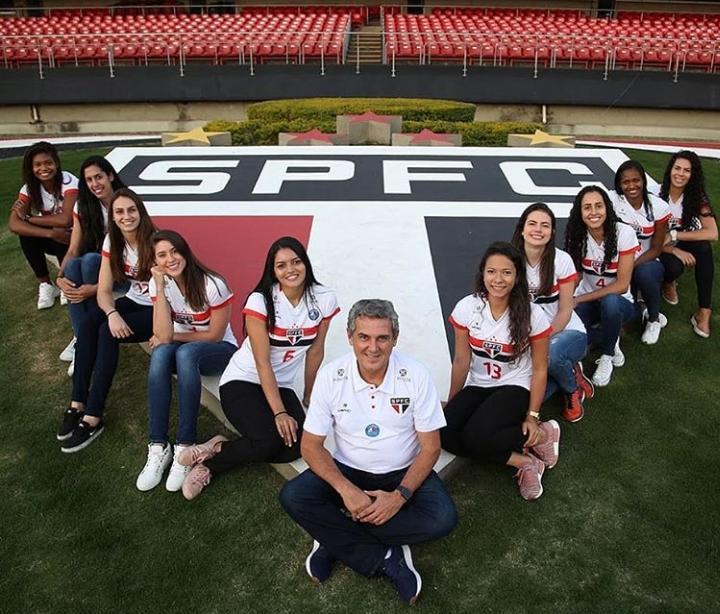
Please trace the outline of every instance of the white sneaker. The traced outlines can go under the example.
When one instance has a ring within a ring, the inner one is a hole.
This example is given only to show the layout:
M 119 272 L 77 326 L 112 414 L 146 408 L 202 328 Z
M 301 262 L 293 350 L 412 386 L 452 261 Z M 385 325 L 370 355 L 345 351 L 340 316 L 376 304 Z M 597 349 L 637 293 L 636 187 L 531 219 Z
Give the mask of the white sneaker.
M 59 359 L 62 361 L 67 362 L 71 362 L 74 360 L 76 339 L 74 336 L 72 339 L 61 353 L 60 352 Z
M 44 309 L 51 308 L 54 304 L 55 300 L 60 294 L 60 289 L 51 283 L 43 282 L 39 284 L 38 291 L 37 309 Z
M 667 319 L 663 314 L 659 314 L 658 321 L 654 322 L 648 321 L 641 338 L 641 341 L 646 344 L 653 344 L 657 343 L 662 328 L 664 328 L 667 324 Z
M 74 369 L 75 363 L 74 356 L 73 359 L 68 366 L 67 373 L 68 377 L 73 377 L 74 373 Z
M 180 454 L 189 446 L 184 446 L 176 445 L 174 449 L 174 455 L 173 460 L 165 485 L 166 490 L 170 492 L 176 492 L 180 490 L 187 474 L 189 473 L 192 467 L 182 465 L 178 461 Z
M 622 367 L 625 363 L 625 356 L 620 347 L 619 337 L 614 348 L 614 353 L 612 357 L 612 365 L 615 367 Z
M 597 387 L 602 387 L 607 385 L 610 381 L 613 370 L 614 357 L 609 355 L 604 354 L 596 361 L 597 367 L 592 378 L 593 384 Z M 624 361 L 624 355 L 623 357 L 623 363 Z
M 148 457 L 145 465 L 138 477 L 136 483 L 136 487 L 141 491 L 149 491 L 158 485 L 166 468 L 170 464 L 172 451 L 171 445 L 169 443 L 164 446 L 161 444 L 152 444 L 148 445 Z
M 68 305 L 69 302 L 67 298 L 61 290 L 60 295 L 60 303 L 63 307 L 64 306 Z

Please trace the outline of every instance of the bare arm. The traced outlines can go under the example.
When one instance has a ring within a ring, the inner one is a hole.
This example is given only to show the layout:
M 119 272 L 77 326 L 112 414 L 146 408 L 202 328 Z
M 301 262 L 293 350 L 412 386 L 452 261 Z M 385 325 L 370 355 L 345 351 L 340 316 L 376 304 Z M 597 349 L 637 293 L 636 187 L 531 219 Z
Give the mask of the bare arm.
M 359 488 L 342 475 L 331 455 L 324 446 L 325 437 L 319 436 L 305 431 L 301 440 L 301 452 L 310 469 L 320 478 L 329 484 L 342 498 L 345 509 L 351 514 L 354 520 L 358 520 L 358 515 L 372 503 L 371 498 Z
M 8 230 L 17 235 L 22 236 L 51 239 L 55 239 L 55 234 L 51 228 L 45 228 L 29 223 L 26 219 L 30 211 L 29 205 L 17 199 L 11 208 L 8 224 Z
M 549 341 L 550 337 L 543 337 L 543 338 L 532 340 L 530 348 L 532 361 L 532 372 L 530 388 L 530 397 L 528 409 L 528 415 L 523 423 L 523 434 L 527 436 L 526 443 L 527 447 L 531 447 L 539 443 L 541 435 L 538 426 L 538 421 L 529 415 L 530 412 L 540 412 L 545 393 L 547 382 L 547 372 Z
M 308 407 L 317 372 L 322 363 L 324 356 L 325 341 L 329 327 L 330 319 L 321 321 L 316 338 L 306 354 L 305 363 L 303 405 Z
M 680 241 L 709 241 L 713 242 L 718 240 L 718 229 L 716 219 L 712 215 L 708 216 L 699 216 L 702 225 L 701 229 L 694 231 L 678 231 L 677 238 Z
M 29 220 L 33 225 L 48 228 L 68 228 L 73 225 L 73 219 L 72 212 L 77 196 L 77 190 L 67 192 L 64 196 L 62 209 L 59 213 L 39 216 L 34 216 Z
M 402 479 L 401 485 L 408 488 L 413 492 L 419 488 L 428 476 L 439 457 L 441 449 L 439 430 L 427 432 L 416 432 L 420 446 L 420 451 Z M 377 490 L 364 492 L 374 499 L 371 505 L 358 514 L 359 520 L 377 525 L 383 524 L 392 518 L 402 507 L 406 502 L 398 490 L 388 491 Z
M 568 281 L 565 283 L 561 283 L 559 287 L 559 301 L 558 310 L 555 317 L 552 322 L 553 334 L 563 331 L 567 325 L 571 317 L 574 307 L 574 296 L 575 283 Z
M 634 263 L 634 253 L 628 253 L 620 256 L 618 262 L 617 280 L 592 292 L 579 296 L 575 298 L 576 303 L 592 302 L 610 294 L 617 294 L 621 295 L 628 291 L 631 279 Z
M 651 244 L 648 250 L 636 259 L 633 266 L 636 267 L 643 263 L 652 261 L 659 257 L 662 252 L 666 239 L 667 233 L 667 224 L 656 224 L 654 233 L 651 240 Z
M 173 325 L 170 305 L 165 294 L 165 269 L 156 265 L 151 268 L 151 272 L 155 283 L 157 295 L 153 304 L 153 339 L 151 345 L 169 343 L 173 340 Z
M 468 329 L 455 328 L 455 350 L 452 364 L 451 377 L 451 383 L 448 398 L 448 402 L 462 389 L 466 382 L 471 362 L 471 351 L 469 341 L 469 334 Z

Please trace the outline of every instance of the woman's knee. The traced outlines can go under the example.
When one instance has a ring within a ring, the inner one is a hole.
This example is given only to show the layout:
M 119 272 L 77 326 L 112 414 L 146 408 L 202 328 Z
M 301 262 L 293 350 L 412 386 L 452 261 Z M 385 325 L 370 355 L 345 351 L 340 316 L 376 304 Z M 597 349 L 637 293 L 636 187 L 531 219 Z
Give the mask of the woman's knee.
M 101 257 L 100 254 L 94 252 L 90 252 L 79 258 L 80 262 L 80 267 L 83 283 L 87 283 L 92 284 L 97 283 L 101 261 Z
M 83 284 L 83 279 L 81 262 L 81 258 L 73 258 L 65 264 L 64 270 L 64 274 L 66 278 L 76 284 Z
M 161 344 L 154 347 L 151 354 L 149 371 L 151 374 L 165 372 L 172 369 L 173 364 L 173 360 L 175 353 L 175 349 L 172 344 Z

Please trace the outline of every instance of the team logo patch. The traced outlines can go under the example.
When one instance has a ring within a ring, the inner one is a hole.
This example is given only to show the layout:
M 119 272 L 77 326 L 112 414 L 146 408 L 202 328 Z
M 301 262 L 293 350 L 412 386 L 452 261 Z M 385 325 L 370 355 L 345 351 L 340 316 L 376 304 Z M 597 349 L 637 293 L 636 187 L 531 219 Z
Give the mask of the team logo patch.
M 320 317 L 320 313 L 317 309 L 313 308 L 308 313 L 309 318 L 312 320 L 316 320 Z
M 365 434 L 369 437 L 373 438 L 378 436 L 380 433 L 380 427 L 376 424 L 373 423 L 366 426 L 365 430 Z
M 594 260 L 590 262 L 590 268 L 596 273 L 601 276 L 604 271 L 603 264 L 603 260 Z
M 341 407 L 337 409 L 338 413 L 348 413 L 352 410 L 348 407 L 348 404 L 347 403 L 343 403 Z
M 395 412 L 401 415 L 406 412 L 410 405 L 410 398 L 406 397 L 398 397 L 394 398 L 391 398 L 390 401 L 391 406 Z
M 484 341 L 482 346 L 484 351 L 492 358 L 501 353 L 503 348 L 502 344 L 498 342 L 490 341 Z
M 294 345 L 303 338 L 303 328 L 295 328 L 293 329 L 288 329 L 286 336 L 291 345 Z
M 193 317 L 191 314 L 187 314 L 175 313 L 173 318 L 175 322 L 182 324 L 189 325 L 193 323 Z
M 339 368 L 337 371 L 337 376 L 339 377 L 343 377 L 345 373 L 345 371 L 343 368 Z
M 399 376 L 401 377 L 405 377 L 407 374 L 407 370 L 403 368 L 399 370 Z

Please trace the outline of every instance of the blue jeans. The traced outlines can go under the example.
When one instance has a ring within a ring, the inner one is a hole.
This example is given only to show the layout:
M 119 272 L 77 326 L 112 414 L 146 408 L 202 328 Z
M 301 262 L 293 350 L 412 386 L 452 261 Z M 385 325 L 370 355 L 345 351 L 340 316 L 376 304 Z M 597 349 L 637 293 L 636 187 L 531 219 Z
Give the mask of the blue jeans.
M 64 274 L 67 279 L 74 283 L 76 287 L 87 284 L 97 284 L 101 261 L 101 255 L 96 252 L 89 252 L 77 258 L 74 258 L 67 262 L 64 268 Z M 95 296 L 78 303 L 69 303 L 69 312 L 74 336 L 77 337 L 80 329 L 81 322 L 86 316 L 89 310 L 97 310 L 97 305 Z
M 641 294 L 648 312 L 649 320 L 654 321 L 658 320 L 661 297 L 661 286 L 664 280 L 665 271 L 662 263 L 658 260 L 652 260 L 641 264 L 633 270 L 631 286 L 633 295 L 636 299 L 639 291 Z
M 169 416 L 172 391 L 172 375 L 177 373 L 177 389 L 179 418 L 176 442 L 182 444 L 194 444 L 196 440 L 197 417 L 201 394 L 201 375 L 218 375 L 224 370 L 237 347 L 230 342 L 174 342 L 157 346 L 152 351 L 148 376 L 149 420 L 150 441 L 154 443 L 166 443 L 168 439 Z
M 566 394 L 572 394 L 577 388 L 573 367 L 585 356 L 587 349 L 587 334 L 580 331 L 567 329 L 559 332 L 551 337 L 550 341 L 548 367 L 548 378 L 545 395 L 546 400 L 559 389 Z
M 343 508 L 342 498 L 329 484 L 308 469 L 297 477 L 284 485 L 279 495 L 280 503 L 290 516 L 334 557 L 362 575 L 370 577 L 377 574 L 381 569 L 388 547 L 394 545 L 410 545 L 439 539 L 450 533 L 457 524 L 457 514 L 455 506 L 443 483 L 433 470 L 410 499 L 392 518 L 382 525 L 375 525 L 353 521 Z M 407 470 L 403 469 L 384 474 L 373 474 L 352 468 L 335 461 L 338 468 L 345 477 L 362 490 L 378 490 L 393 491 L 401 482 Z
M 610 294 L 598 300 L 578 304 L 574 309 L 583 322 L 587 331 L 588 344 L 598 345 L 602 354 L 612 356 L 623 325 L 633 319 L 635 312 L 633 303 L 618 294 Z

